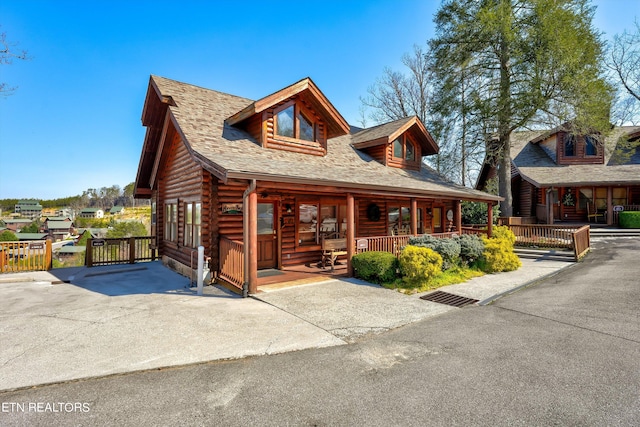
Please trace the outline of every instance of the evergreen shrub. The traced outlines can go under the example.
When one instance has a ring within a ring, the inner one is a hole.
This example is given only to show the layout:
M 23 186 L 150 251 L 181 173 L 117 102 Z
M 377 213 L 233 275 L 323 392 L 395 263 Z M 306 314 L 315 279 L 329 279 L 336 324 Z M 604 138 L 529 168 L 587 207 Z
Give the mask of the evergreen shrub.
M 460 259 L 464 265 L 468 265 L 476 261 L 482 257 L 485 246 L 482 239 L 479 235 L 468 234 L 464 234 L 459 236 L 454 236 L 453 240 L 455 240 L 460 246 Z
M 428 235 L 410 237 L 408 241 L 409 245 L 428 248 L 433 250 L 441 256 L 443 261 L 442 268 L 445 270 L 449 269 L 458 264 L 461 251 L 460 243 L 457 240 L 448 238 L 438 238 Z
M 485 247 L 483 255 L 482 269 L 489 273 L 510 271 L 517 270 L 522 264 L 519 258 L 514 252 L 515 236 L 508 227 L 500 226 L 493 228 L 492 238 L 482 237 Z
M 640 211 L 624 211 L 619 213 L 619 226 L 622 228 L 640 228 Z
M 399 258 L 400 271 L 404 277 L 404 280 L 411 283 L 428 282 L 429 279 L 442 272 L 443 258 L 435 251 L 426 247 L 408 245 L 402 251 Z
M 387 252 L 373 251 L 368 251 L 353 256 L 352 261 L 352 265 L 354 270 L 355 276 L 369 282 L 380 284 L 392 282 L 397 276 L 396 272 L 398 268 L 398 259 L 392 254 Z

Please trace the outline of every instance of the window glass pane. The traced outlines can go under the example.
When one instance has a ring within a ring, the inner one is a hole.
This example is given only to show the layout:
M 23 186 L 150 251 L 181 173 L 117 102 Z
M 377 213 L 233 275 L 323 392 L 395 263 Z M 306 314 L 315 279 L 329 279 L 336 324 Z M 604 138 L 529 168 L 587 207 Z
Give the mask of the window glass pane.
M 201 223 L 201 207 L 202 207 L 201 203 L 196 203 L 195 206 L 195 217 L 194 222 L 196 225 L 200 225 Z
M 192 236 L 193 228 L 192 230 L 193 210 L 193 204 L 189 203 L 185 205 L 185 213 L 184 246 L 192 246 Z
M 412 161 L 416 160 L 415 159 L 415 153 L 413 144 L 407 140 L 406 145 L 406 147 L 405 160 Z
M 422 208 L 418 208 L 417 211 L 417 234 L 423 234 L 423 223 Z
M 597 155 L 597 150 L 594 138 L 590 136 L 586 136 L 585 139 L 586 148 L 585 149 L 585 154 L 589 156 L 592 156 Z
M 575 156 L 575 142 L 574 144 L 575 139 L 574 135 L 567 134 L 565 138 L 564 153 L 565 156 Z
M 322 205 L 321 208 L 321 214 L 320 231 L 321 235 L 325 235 L 337 232 L 337 220 L 338 222 L 337 213 L 337 206 L 333 205 Z
M 579 203 L 578 207 L 583 210 L 587 210 L 587 204 L 593 205 L 593 192 L 591 188 L 583 188 L 579 189 L 579 199 L 578 203 Z
M 294 107 L 290 106 L 276 115 L 276 134 L 282 136 L 290 137 L 294 138 L 294 129 L 293 125 L 294 113 Z
M 172 204 L 172 214 L 171 235 L 171 240 L 176 242 L 177 238 L 177 204 Z
M 388 211 L 388 235 L 398 235 L 401 224 L 400 223 L 400 209 L 397 207 L 391 207 Z
M 595 203 L 596 209 L 601 210 L 606 210 L 607 208 L 607 189 L 605 188 L 596 188 L 596 194 Z
M 273 203 L 258 203 L 258 229 L 257 233 L 260 235 L 269 234 L 273 234 Z
M 317 221 L 318 206 L 315 204 L 300 204 L 298 209 L 299 213 L 298 233 L 299 235 L 299 244 L 312 244 L 316 243 Z
M 338 206 L 339 214 L 338 219 L 341 224 L 340 227 L 340 233 L 341 231 L 343 237 L 346 236 L 347 226 L 346 209 L 346 205 L 340 205 Z
M 403 158 L 403 152 L 402 143 L 400 139 L 399 138 L 393 141 L 393 157 L 402 158 Z
M 310 141 L 315 141 L 314 134 L 314 127 L 312 122 L 308 120 L 301 114 L 299 114 L 299 124 L 300 122 L 299 139 Z
M 613 188 L 613 205 L 626 205 L 627 203 L 626 188 Z
M 151 223 L 152 225 L 156 224 L 156 217 L 157 219 L 156 210 L 156 202 L 154 201 L 151 206 Z

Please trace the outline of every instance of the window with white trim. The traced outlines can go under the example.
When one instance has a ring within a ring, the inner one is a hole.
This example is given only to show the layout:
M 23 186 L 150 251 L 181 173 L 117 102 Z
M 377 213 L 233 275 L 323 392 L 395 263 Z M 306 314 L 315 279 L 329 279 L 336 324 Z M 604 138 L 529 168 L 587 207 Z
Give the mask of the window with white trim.
M 165 219 L 164 240 L 174 242 L 176 242 L 177 238 L 177 203 L 166 203 L 165 206 Z
M 184 246 L 197 248 L 201 243 L 201 214 L 202 206 L 200 202 L 191 202 L 189 203 L 185 203 L 185 218 L 184 241 Z

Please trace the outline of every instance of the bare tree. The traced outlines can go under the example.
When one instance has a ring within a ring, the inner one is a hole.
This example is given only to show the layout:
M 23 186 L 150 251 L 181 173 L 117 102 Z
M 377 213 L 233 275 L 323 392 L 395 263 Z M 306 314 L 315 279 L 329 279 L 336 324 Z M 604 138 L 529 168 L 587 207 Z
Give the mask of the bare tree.
M 635 23 L 635 32 L 626 31 L 621 34 L 615 36 L 608 55 L 607 64 L 614 74 L 613 79 L 622 87 L 618 95 L 613 113 L 614 120 L 619 124 L 630 123 L 634 124 L 640 121 L 640 24 L 637 20 Z
M 17 45 L 17 43 L 12 43 L 7 40 L 5 31 L 0 34 L 0 64 L 4 65 L 8 65 L 12 63 L 14 59 L 24 60 L 28 59 L 27 52 L 23 50 L 24 51 L 16 51 L 15 48 Z M 0 94 L 4 95 L 8 95 L 16 89 L 15 87 L 10 87 L 4 82 L 0 82 Z

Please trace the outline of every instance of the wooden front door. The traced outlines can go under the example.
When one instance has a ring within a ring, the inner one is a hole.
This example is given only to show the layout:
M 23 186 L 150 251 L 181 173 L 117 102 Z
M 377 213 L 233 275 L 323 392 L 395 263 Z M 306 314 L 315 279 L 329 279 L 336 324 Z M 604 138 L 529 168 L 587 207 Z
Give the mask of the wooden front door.
M 277 267 L 277 234 L 275 220 L 275 211 L 276 205 L 272 202 L 266 203 L 258 203 L 258 224 L 257 228 L 258 232 L 258 246 L 257 263 L 258 269 L 273 268 Z
M 436 233 L 440 233 L 444 232 L 442 221 L 442 208 L 440 207 L 434 207 L 432 210 L 432 218 L 433 232 Z

